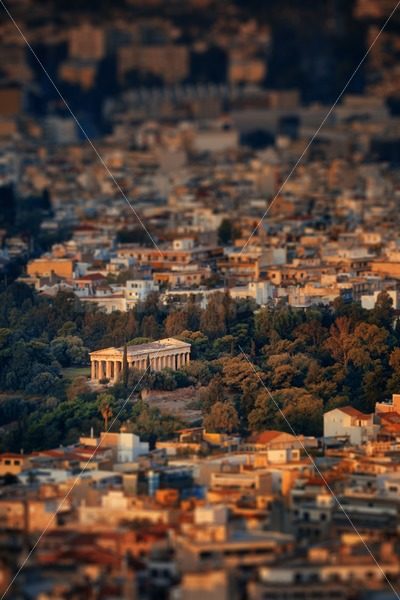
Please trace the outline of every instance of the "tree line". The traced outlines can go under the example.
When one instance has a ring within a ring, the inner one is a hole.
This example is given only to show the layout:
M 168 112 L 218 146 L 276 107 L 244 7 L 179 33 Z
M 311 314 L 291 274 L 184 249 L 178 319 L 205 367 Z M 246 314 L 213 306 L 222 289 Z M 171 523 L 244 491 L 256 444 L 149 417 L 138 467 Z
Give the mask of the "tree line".
M 0 401 L 0 427 L 6 427 L 1 447 L 15 450 L 22 445 L 26 450 L 75 441 L 79 434 L 93 426 L 97 432 L 104 424 L 104 400 L 81 378 L 71 383 L 63 375 L 63 368 L 88 365 L 88 351 L 110 346 L 121 346 L 167 336 L 176 336 L 192 344 L 191 363 L 178 371 L 148 372 L 138 385 L 137 393 L 146 388 L 170 390 L 191 385 L 196 387 L 198 401 L 208 430 L 246 433 L 271 428 L 288 429 L 283 413 L 297 433 L 316 435 L 321 433 L 323 412 L 337 406 L 349 404 L 367 412 L 373 410 L 375 403 L 400 390 L 400 331 L 391 300 L 386 292 L 381 293 L 374 309 L 366 312 L 359 303 L 347 303 L 339 298 L 331 305 L 295 310 L 283 303 L 259 308 L 250 300 L 234 300 L 226 293 L 214 293 L 204 310 L 191 299 L 182 306 L 164 305 L 156 293 L 132 310 L 108 314 L 81 302 L 74 294 L 61 292 L 51 299 L 41 296 L 24 284 L 14 283 L 0 292 L 0 390 L 9 394 Z M 144 402 L 128 405 L 119 418 L 116 427 L 124 421 L 151 440 L 170 433 L 182 425 L 180 421 L 161 414 Z M 130 370 L 113 388 L 107 388 L 108 404 L 113 415 L 143 374 Z

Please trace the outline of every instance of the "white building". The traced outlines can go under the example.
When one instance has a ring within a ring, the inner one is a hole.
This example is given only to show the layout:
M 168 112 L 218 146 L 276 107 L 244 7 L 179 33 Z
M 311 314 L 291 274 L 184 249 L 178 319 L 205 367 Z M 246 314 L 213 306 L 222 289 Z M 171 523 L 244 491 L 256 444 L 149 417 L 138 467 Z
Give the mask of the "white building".
M 138 302 L 145 301 L 149 294 L 153 292 L 158 292 L 159 288 L 158 284 L 152 280 L 148 279 L 136 279 L 134 280 L 127 280 L 125 288 L 124 293 L 126 301 L 126 310 L 128 310 L 136 305 Z
M 195 522 L 198 526 L 215 525 L 226 525 L 228 518 L 228 508 L 224 505 L 206 505 L 196 507 L 194 515 Z
M 149 443 L 141 441 L 140 437 L 133 433 L 127 431 L 122 426 L 119 432 L 100 432 L 100 438 L 94 437 L 80 437 L 80 444 L 94 448 L 97 448 L 99 444 L 107 448 L 112 450 L 114 462 L 119 464 L 124 463 L 130 463 L 136 461 L 138 457 L 149 453 Z
M 233 299 L 248 298 L 254 299 L 257 305 L 261 306 L 266 304 L 276 296 L 276 288 L 270 283 L 266 281 L 260 281 L 256 282 L 250 282 L 246 285 L 233 287 L 228 290 Z
M 117 463 L 124 463 L 136 461 L 139 456 L 149 453 L 149 446 L 148 442 L 142 442 L 139 436 L 129 432 L 121 431 L 118 433 L 105 432 L 101 434 L 101 441 L 106 446 L 110 446 L 114 448 L 116 452 L 116 459 Z
M 375 438 L 379 427 L 373 423 L 374 414 L 365 414 L 351 406 L 346 406 L 333 409 L 324 414 L 324 437 L 338 437 L 342 438 L 347 437 L 352 445 L 359 445 Z

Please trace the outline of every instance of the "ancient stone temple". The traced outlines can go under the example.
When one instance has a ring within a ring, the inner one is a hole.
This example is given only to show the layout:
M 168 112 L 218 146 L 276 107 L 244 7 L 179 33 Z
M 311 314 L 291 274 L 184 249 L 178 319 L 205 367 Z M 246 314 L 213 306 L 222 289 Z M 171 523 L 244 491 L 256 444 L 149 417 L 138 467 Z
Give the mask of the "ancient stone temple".
M 128 367 L 143 370 L 150 364 L 151 368 L 157 371 L 167 368 L 175 370 L 182 367 L 190 362 L 190 356 L 191 344 L 172 338 L 168 338 L 157 341 L 138 345 L 127 346 L 127 357 Z M 90 353 L 91 369 L 91 381 L 97 381 L 106 378 L 113 382 L 117 381 L 122 370 L 124 347 L 119 348 L 112 347 L 99 350 Z

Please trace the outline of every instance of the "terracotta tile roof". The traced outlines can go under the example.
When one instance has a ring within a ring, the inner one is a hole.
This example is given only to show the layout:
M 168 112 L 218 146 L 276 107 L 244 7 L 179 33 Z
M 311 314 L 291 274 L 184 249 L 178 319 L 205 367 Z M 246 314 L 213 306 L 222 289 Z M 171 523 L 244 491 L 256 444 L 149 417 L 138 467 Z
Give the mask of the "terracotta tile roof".
M 0 455 L 0 459 L 9 459 L 7 458 L 18 459 L 25 458 L 26 456 L 20 453 L 17 453 L 7 452 L 5 453 L 1 453 Z
M 380 413 L 379 416 L 380 420 L 382 424 L 388 423 L 395 424 L 400 424 L 400 414 L 396 412 L 390 412 L 386 413 Z
M 361 420 L 369 420 L 371 416 L 371 415 L 363 413 L 357 409 L 349 405 L 342 407 L 338 407 L 338 411 L 339 410 L 350 416 L 355 417 L 356 417 Z
M 100 273 L 92 273 L 80 277 L 75 280 L 76 282 L 83 281 L 90 281 L 105 280 L 106 278 L 105 276 Z
M 285 432 L 274 430 L 268 430 L 258 433 L 254 433 L 250 436 L 249 441 L 254 443 L 265 444 L 270 443 L 276 439 L 281 436 L 289 436 L 294 439 L 294 436 Z

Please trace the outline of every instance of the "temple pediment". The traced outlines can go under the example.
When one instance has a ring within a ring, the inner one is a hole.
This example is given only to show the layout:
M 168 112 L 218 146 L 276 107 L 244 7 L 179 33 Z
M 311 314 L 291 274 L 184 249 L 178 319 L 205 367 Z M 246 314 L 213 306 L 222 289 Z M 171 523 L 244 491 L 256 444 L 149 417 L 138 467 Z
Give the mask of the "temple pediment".
M 182 367 L 190 362 L 190 356 L 191 344 L 174 338 L 164 338 L 164 339 L 142 344 L 127 346 L 127 357 L 128 367 L 144 371 L 150 365 L 153 370 L 160 370 L 168 368 L 175 370 Z M 118 348 L 111 347 L 94 351 L 90 353 L 91 366 L 91 377 L 92 381 L 96 381 L 104 379 L 108 379 L 113 382 L 117 381 L 122 370 L 124 346 Z

